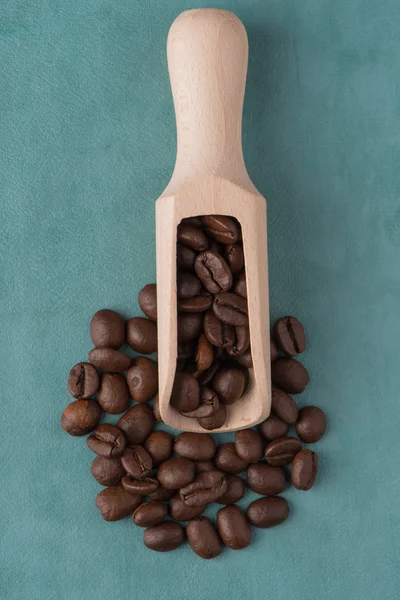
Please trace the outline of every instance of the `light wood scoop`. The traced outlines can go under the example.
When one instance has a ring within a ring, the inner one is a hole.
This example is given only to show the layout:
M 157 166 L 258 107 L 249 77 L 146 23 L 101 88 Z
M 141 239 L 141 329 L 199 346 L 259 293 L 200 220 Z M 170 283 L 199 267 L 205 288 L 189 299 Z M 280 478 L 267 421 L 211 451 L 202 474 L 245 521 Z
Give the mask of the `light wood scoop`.
M 217 214 L 236 217 L 241 224 L 245 262 L 250 333 L 253 367 L 250 371 L 249 385 L 243 397 L 228 408 L 226 425 L 214 431 L 219 432 L 248 428 L 266 419 L 270 412 L 271 394 L 268 277 L 266 225 L 266 202 L 251 182 L 244 163 L 241 142 L 242 114 L 248 56 L 248 45 L 246 31 L 240 20 L 232 12 L 216 9 L 197 9 L 183 12 L 170 27 L 167 45 L 168 64 L 177 122 L 177 154 L 175 167 L 171 180 L 156 204 L 157 285 L 159 384 L 160 414 L 165 423 L 179 430 L 206 432 L 195 419 L 182 416 L 169 403 L 175 375 L 177 354 L 177 321 L 176 256 L 177 226 L 183 218 L 201 215 Z

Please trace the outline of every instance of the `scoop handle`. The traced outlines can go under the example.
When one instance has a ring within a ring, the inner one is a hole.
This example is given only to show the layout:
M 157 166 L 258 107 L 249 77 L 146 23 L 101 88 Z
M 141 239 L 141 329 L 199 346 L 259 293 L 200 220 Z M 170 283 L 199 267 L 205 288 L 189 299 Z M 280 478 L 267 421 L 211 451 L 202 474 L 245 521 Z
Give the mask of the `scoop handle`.
M 193 9 L 180 14 L 170 27 L 167 48 L 168 65 L 177 123 L 177 155 L 174 173 L 169 186 L 171 192 L 190 180 L 209 175 L 215 175 L 255 189 L 250 181 L 244 164 L 241 141 L 242 116 L 248 57 L 248 44 L 246 31 L 241 21 L 232 12 L 218 9 Z

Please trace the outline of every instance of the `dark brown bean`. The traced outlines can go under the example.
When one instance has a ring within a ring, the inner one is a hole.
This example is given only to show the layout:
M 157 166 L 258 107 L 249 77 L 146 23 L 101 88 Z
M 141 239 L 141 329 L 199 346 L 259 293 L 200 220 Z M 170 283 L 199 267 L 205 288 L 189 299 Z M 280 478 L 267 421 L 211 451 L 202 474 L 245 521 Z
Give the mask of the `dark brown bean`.
M 95 347 L 99 347 L 119 349 L 123 344 L 125 340 L 125 321 L 117 312 L 107 309 L 102 309 L 95 313 L 90 322 L 90 332 L 91 338 Z
M 153 321 L 157 321 L 157 287 L 155 283 L 151 283 L 153 284 L 148 284 L 141 289 L 138 296 L 138 302 L 140 307 L 142 311 L 147 317 Z
M 196 256 L 196 252 L 186 246 L 182 244 L 178 243 L 177 246 L 177 264 L 178 268 L 189 271 L 190 270 L 194 270 L 194 263 Z
M 288 424 L 293 424 L 297 421 L 298 415 L 298 409 L 296 404 L 292 397 L 283 391 L 277 388 L 273 387 L 271 393 L 271 407 L 275 414 L 282 420 Z
M 168 508 L 165 504 L 160 501 L 153 501 L 151 502 L 145 502 L 139 505 L 134 511 L 132 517 L 133 522 L 138 526 L 143 527 L 148 527 L 156 525 L 164 520 L 168 514 Z
M 134 494 L 139 494 L 143 496 L 149 495 L 155 493 L 159 488 L 159 484 L 157 479 L 152 477 L 145 477 L 141 479 L 137 479 L 129 475 L 125 475 L 122 479 L 121 482 L 123 486 L 129 493 Z
M 219 446 L 217 452 L 214 462 L 217 468 L 223 471 L 228 473 L 235 474 L 239 473 L 243 471 L 247 468 L 248 464 L 246 461 L 239 457 L 236 451 L 234 443 L 226 443 Z
M 246 377 L 245 373 L 242 369 L 228 368 L 221 368 L 214 377 L 212 383 L 212 387 L 218 395 L 220 401 L 227 405 L 232 404 L 241 398 L 244 392 L 246 385 Z
M 173 439 L 172 435 L 165 431 L 153 431 L 146 440 L 144 445 L 146 449 L 150 454 L 153 460 L 153 464 L 158 464 L 166 460 L 170 457 L 172 450 L 173 443 Z
M 99 509 L 102 516 L 105 520 L 110 522 L 119 520 L 131 514 L 142 501 L 142 497 L 139 495 L 133 495 L 129 493 L 120 485 L 117 486 L 109 487 L 101 491 L 96 498 L 96 505 Z
M 246 430 L 237 431 L 235 435 L 235 447 L 237 455 L 248 464 L 255 463 L 261 460 L 263 455 L 263 442 L 261 436 L 257 431 L 250 429 L 244 429 Z
M 203 325 L 203 313 L 186 313 L 178 315 L 177 321 L 178 337 L 178 341 L 183 343 L 191 341 L 197 338 L 201 333 Z
M 167 489 L 179 489 L 189 484 L 194 479 L 195 473 L 195 468 L 194 463 L 190 460 L 182 458 L 172 458 L 162 463 L 158 470 L 157 477 L 161 485 Z
M 167 501 L 175 494 L 175 490 L 168 490 L 164 488 L 160 485 L 157 490 L 154 492 L 148 494 L 148 497 L 153 500 L 156 500 Z
M 204 387 L 200 387 L 200 403 L 197 409 L 188 412 L 182 411 L 181 412 L 182 415 L 190 418 L 203 418 L 208 417 L 218 411 L 219 407 L 219 400 L 218 396 L 215 391 L 210 388 Z
M 311 450 L 305 449 L 298 453 L 295 457 L 292 464 L 291 479 L 294 486 L 299 490 L 307 491 L 313 487 L 318 471 L 318 455 Z
M 207 237 L 203 231 L 199 228 L 192 225 L 180 224 L 177 229 L 177 241 L 182 244 L 188 247 L 197 251 L 201 252 L 207 249 L 208 245 L 208 241 Z
M 299 362 L 292 358 L 280 358 L 271 365 L 271 374 L 272 382 L 280 389 L 289 393 L 296 394 L 303 392 L 309 383 L 309 375 L 307 369 Z
M 214 456 L 216 449 L 216 443 L 214 438 L 210 434 L 202 433 L 182 432 L 176 437 L 173 449 L 176 454 L 183 458 L 187 458 L 195 461 L 202 460 L 209 460 Z
M 126 438 L 127 444 L 142 443 L 148 436 L 152 430 L 155 423 L 153 412 L 147 405 L 139 404 L 134 406 L 129 410 L 118 420 L 117 425 L 124 433 Z
M 260 432 L 266 439 L 271 441 L 281 437 L 285 437 L 289 430 L 289 425 L 282 420 L 273 413 L 271 412 L 270 416 L 266 420 L 260 424 Z
M 87 444 L 90 449 L 98 455 L 108 458 L 112 458 L 121 456 L 125 448 L 126 444 L 125 436 L 121 430 L 115 426 L 105 423 L 106 424 L 99 425 L 87 439 Z
M 202 428 L 210 431 L 211 430 L 219 429 L 225 424 L 227 413 L 226 405 L 221 403 L 220 402 L 219 408 L 216 412 L 209 416 L 210 417 L 198 418 L 197 420 L 199 424 Z
M 140 403 L 146 403 L 154 397 L 158 390 L 158 374 L 157 363 L 146 357 L 139 356 L 135 359 L 126 376 L 129 390 L 131 397 L 136 401 Z
M 199 294 L 202 288 L 201 282 L 197 276 L 192 273 L 186 272 L 178 273 L 177 280 L 177 295 L 178 299 L 190 299 Z
M 253 501 L 247 508 L 246 514 L 251 524 L 259 528 L 269 528 L 280 524 L 285 521 L 289 514 L 289 507 L 287 501 L 281 497 L 264 497 Z
M 222 321 L 235 327 L 242 326 L 248 327 L 249 323 L 248 316 L 247 300 L 236 294 L 229 292 L 223 292 L 216 295 L 213 302 L 212 308 L 215 315 Z
M 270 358 L 271 362 L 273 362 L 277 359 L 279 354 L 279 350 L 275 341 L 271 338 L 270 339 Z
M 279 346 L 284 353 L 285 354 L 292 357 L 304 351 L 306 347 L 306 339 L 303 325 L 294 317 L 290 316 L 286 316 L 277 321 L 274 326 L 274 336 Z
M 233 344 L 225 346 L 225 350 L 230 357 L 235 358 L 240 355 L 244 353 L 249 348 L 250 344 L 250 335 L 248 327 L 234 327 L 235 336 L 235 340 Z
M 193 482 L 180 489 L 180 495 L 183 501 L 189 506 L 203 506 L 215 501 L 227 491 L 227 480 L 224 474 L 218 471 L 209 471 L 197 475 Z
M 106 371 L 117 372 L 127 371 L 131 364 L 131 358 L 125 354 L 112 348 L 94 348 L 89 352 L 88 357 L 89 361 L 98 368 Z
M 199 556 L 204 559 L 212 559 L 219 555 L 222 551 L 223 547 L 217 531 L 206 517 L 198 517 L 189 522 L 186 528 L 186 533 L 189 544 L 193 551 Z
M 98 395 L 98 402 L 103 410 L 111 414 L 119 414 L 125 411 L 129 405 L 129 395 L 128 388 L 125 377 L 119 373 L 102 373 L 100 388 Z
M 211 365 L 213 361 L 214 355 L 212 346 L 203 333 L 201 334 L 198 341 L 195 359 L 196 359 L 197 371 L 204 371 L 208 369 Z
M 236 222 L 232 219 L 230 217 L 218 215 L 209 215 L 201 217 L 206 228 L 206 234 L 222 244 L 236 244 L 239 239 L 239 228 Z
M 224 253 L 225 259 L 228 264 L 230 268 L 232 273 L 235 274 L 241 271 L 243 267 L 244 263 L 244 256 L 243 251 L 240 245 L 236 244 L 225 245 Z
M 190 506 L 186 505 L 180 496 L 179 493 L 175 493 L 169 500 L 169 508 L 170 516 L 176 521 L 188 521 L 198 516 L 204 512 L 206 506 Z
M 258 464 L 253 464 L 248 467 L 246 475 L 246 482 L 249 488 L 257 493 L 265 495 L 275 495 L 279 494 L 285 490 L 287 486 L 287 483 L 284 470 L 279 467 L 273 467 L 264 463 L 256 463 Z
M 219 534 L 224 544 L 231 549 L 236 550 L 245 548 L 251 543 L 252 535 L 251 528 L 246 516 L 238 506 L 234 505 L 228 505 L 217 512 L 217 526 Z
M 180 412 L 188 412 L 196 410 L 198 408 L 200 401 L 200 390 L 198 382 L 192 374 L 181 372 L 175 375 L 174 383 L 171 396 L 171 405 Z
M 135 317 L 128 320 L 126 324 L 126 328 L 127 342 L 132 349 L 143 354 L 149 354 L 155 352 L 157 349 L 157 326 L 155 322 L 143 317 Z
M 203 461 L 195 461 L 195 468 L 196 474 L 205 472 L 214 471 L 215 467 L 212 461 L 213 460 L 205 460 Z
M 231 347 L 235 344 L 236 339 L 234 327 L 223 322 L 218 318 L 214 314 L 212 311 L 208 311 L 204 318 L 204 333 L 206 338 L 213 346 L 222 348 Z
M 61 426 L 66 432 L 72 436 L 82 436 L 94 430 L 101 418 L 102 412 L 100 406 L 95 400 L 87 399 L 77 399 L 69 404 L 63 411 L 61 419 Z
M 145 530 L 143 538 L 144 544 L 153 551 L 164 552 L 172 551 L 184 543 L 185 537 L 184 529 L 177 523 L 170 521 L 164 521 Z
M 244 353 L 240 355 L 236 355 L 235 358 L 239 364 L 240 364 L 248 369 L 252 368 L 253 366 L 251 351 L 250 346 Z
M 126 473 L 120 458 L 107 458 L 98 456 L 92 461 L 91 471 L 93 476 L 97 481 L 99 483 L 104 486 L 113 486 L 119 484 L 122 478 Z
M 243 271 L 236 277 L 233 288 L 233 292 L 241 297 L 246 299 L 247 297 L 247 289 L 246 276 L 245 271 Z
M 306 406 L 300 411 L 297 423 L 296 424 L 296 434 L 306 443 L 314 443 L 321 439 L 326 430 L 326 418 L 324 413 L 320 408 L 313 406 Z
M 181 224 L 186 225 L 191 225 L 196 227 L 203 228 L 203 222 L 201 217 L 199 216 L 197 217 L 189 217 L 182 219 Z
M 68 378 L 68 388 L 71 395 L 75 398 L 82 398 L 87 399 L 94 395 L 98 390 L 100 379 L 97 371 L 95 367 L 89 363 L 83 362 L 77 364 L 70 370 Z
M 235 475 L 226 475 L 227 483 L 227 489 L 225 493 L 217 499 L 217 503 L 226 505 L 230 504 L 234 504 L 244 497 L 245 491 L 245 485 L 242 479 Z
M 184 313 L 201 313 L 205 312 L 210 309 L 213 301 L 213 295 L 203 290 L 197 295 L 192 298 L 183 300 L 178 300 L 178 311 Z
M 126 448 L 121 458 L 122 465 L 128 474 L 137 479 L 144 477 L 148 477 L 153 467 L 153 464 L 151 456 L 145 448 L 139 444 L 135 444 Z
M 207 251 L 201 253 L 196 257 L 194 266 L 197 275 L 205 288 L 212 294 L 218 294 L 221 292 L 226 292 L 231 288 L 233 280 L 232 273 L 226 261 L 220 254 Z
M 291 437 L 281 437 L 270 442 L 265 450 L 265 456 L 267 463 L 273 466 L 282 466 L 291 463 L 296 455 L 302 448 L 301 442 L 297 438 Z

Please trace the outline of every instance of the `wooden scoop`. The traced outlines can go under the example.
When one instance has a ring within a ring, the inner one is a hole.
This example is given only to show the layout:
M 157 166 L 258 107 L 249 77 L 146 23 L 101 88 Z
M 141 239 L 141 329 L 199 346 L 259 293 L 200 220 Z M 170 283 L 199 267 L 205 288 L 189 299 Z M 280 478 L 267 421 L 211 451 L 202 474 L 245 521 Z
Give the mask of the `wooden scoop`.
M 244 162 L 241 144 L 242 113 L 248 57 L 248 45 L 246 31 L 240 20 L 232 12 L 216 9 L 197 9 L 184 12 L 173 23 L 169 32 L 167 46 L 168 64 L 177 122 L 177 154 L 175 168 L 170 182 L 156 204 L 157 296 L 158 322 L 159 399 L 161 417 L 165 423 L 177 429 L 198 432 L 205 432 L 195 419 L 182 416 L 169 403 L 175 375 L 177 354 L 177 321 L 176 256 L 177 226 L 183 218 L 201 215 L 217 214 L 236 217 L 241 224 L 245 260 L 249 321 L 253 367 L 250 371 L 249 385 L 243 397 L 234 404 L 227 407 L 227 419 L 225 425 L 216 431 L 221 432 L 248 428 L 266 419 L 270 413 L 271 393 L 268 276 L 266 225 L 266 203 L 249 178 Z

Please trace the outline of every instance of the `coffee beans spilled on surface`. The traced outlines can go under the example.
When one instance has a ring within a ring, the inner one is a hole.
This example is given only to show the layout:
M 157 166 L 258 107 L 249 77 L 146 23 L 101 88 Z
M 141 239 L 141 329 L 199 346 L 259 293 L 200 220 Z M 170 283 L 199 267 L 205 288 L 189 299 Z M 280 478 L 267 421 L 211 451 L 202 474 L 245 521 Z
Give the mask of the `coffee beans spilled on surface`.
M 252 528 L 270 528 L 286 521 L 290 506 L 281 495 L 291 483 L 299 490 L 311 490 L 318 473 L 318 454 L 302 445 L 318 442 L 326 431 L 325 413 L 316 406 L 305 406 L 299 411 L 292 395 L 303 391 L 309 382 L 308 372 L 296 358 L 307 347 L 303 325 L 292 316 L 283 317 L 275 323 L 271 340 L 272 408 L 270 416 L 256 428 L 236 432 L 234 442 L 219 444 L 212 434 L 184 432 L 176 436 L 156 428 L 159 421 L 157 363 L 146 356 L 130 357 L 122 350 L 125 343 L 140 354 L 149 354 L 157 350 L 157 313 L 156 284 L 148 284 L 139 292 L 139 305 L 146 317 L 134 317 L 126 321 L 117 313 L 108 309 L 99 310 L 90 321 L 90 333 L 94 347 L 89 353 L 89 360 L 73 366 L 68 376 L 68 388 L 73 399 L 61 416 L 61 427 L 72 436 L 88 435 L 87 445 L 95 454 L 91 470 L 98 483 L 106 487 L 96 496 L 96 504 L 104 520 L 112 522 L 130 516 L 135 526 L 144 528 L 143 540 L 148 549 L 160 552 L 173 551 L 187 540 L 194 553 L 204 559 L 217 558 L 225 546 L 234 550 L 246 548 L 252 541 Z M 178 326 L 179 352 L 176 377 L 171 403 L 182 414 L 197 419 L 205 430 L 222 427 L 226 417 L 226 405 L 240 401 L 245 389 L 251 362 L 245 291 L 245 268 L 239 223 L 228 217 L 210 216 L 183 220 L 178 229 Z M 262 496 L 249 504 L 245 512 L 235 504 L 243 498 L 246 487 Z M 219 505 L 215 525 L 201 513 L 212 503 Z M 100 422 L 104 414 L 120 415 L 115 425 Z

